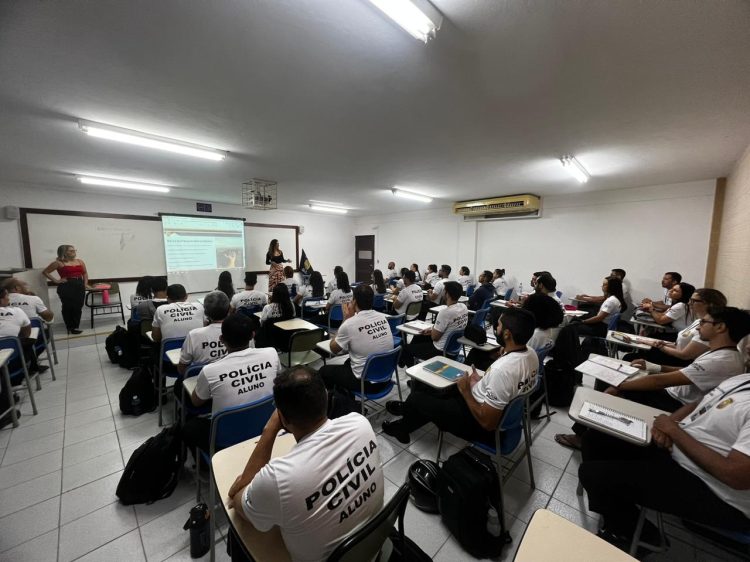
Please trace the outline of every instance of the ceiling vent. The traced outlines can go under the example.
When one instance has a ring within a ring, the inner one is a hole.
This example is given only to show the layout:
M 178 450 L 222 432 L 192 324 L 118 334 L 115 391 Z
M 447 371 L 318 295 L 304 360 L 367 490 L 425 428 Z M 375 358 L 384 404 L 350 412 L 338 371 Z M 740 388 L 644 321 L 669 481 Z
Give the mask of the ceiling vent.
M 456 202 L 453 207 L 454 213 L 463 216 L 465 220 L 493 220 L 527 218 L 539 218 L 541 214 L 541 197 L 529 194 Z
M 244 208 L 259 210 L 270 210 L 277 209 L 277 182 L 254 178 L 242 184 L 242 204 Z

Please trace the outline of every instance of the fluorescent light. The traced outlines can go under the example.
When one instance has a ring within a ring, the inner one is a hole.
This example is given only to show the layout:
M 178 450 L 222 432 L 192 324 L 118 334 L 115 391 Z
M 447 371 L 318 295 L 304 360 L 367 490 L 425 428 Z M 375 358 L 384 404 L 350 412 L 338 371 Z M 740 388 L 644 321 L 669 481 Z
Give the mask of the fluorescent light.
M 432 201 L 431 197 L 405 190 L 397 186 L 391 190 L 394 195 L 397 196 L 422 202 L 428 203 Z
M 79 120 L 79 129 L 90 136 L 111 140 L 185 155 L 217 161 L 223 160 L 226 156 L 226 152 L 185 142 L 113 126 Z
M 427 43 L 430 38 L 434 37 L 442 22 L 442 15 L 425 0 L 370 0 L 373 4 L 411 35 L 415 38 Z
M 311 210 L 322 212 L 335 213 L 340 214 L 344 214 L 348 213 L 348 209 L 336 207 L 327 206 L 323 205 L 318 205 L 310 204 L 309 206 Z
M 561 158 L 561 162 L 564 168 L 582 184 L 588 182 L 590 175 L 580 162 L 574 156 L 565 156 Z
M 167 193 L 171 190 L 167 187 L 150 184 L 113 179 L 87 176 L 77 176 L 77 180 L 82 183 L 88 185 L 93 185 L 145 191 L 164 193 Z

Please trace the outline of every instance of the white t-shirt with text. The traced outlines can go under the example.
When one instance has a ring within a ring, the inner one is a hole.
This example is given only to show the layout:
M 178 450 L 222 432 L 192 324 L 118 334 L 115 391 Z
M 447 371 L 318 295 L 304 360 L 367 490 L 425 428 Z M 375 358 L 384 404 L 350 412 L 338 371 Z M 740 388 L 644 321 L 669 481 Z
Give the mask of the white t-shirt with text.
M 14 337 L 18 337 L 21 329 L 22 328 L 30 325 L 30 320 L 24 311 L 20 308 L 9 306 L 5 307 L 0 307 L 0 337 L 5 337 L 9 336 Z
M 697 358 L 690 365 L 679 369 L 693 384 L 666 388 L 667 392 L 674 398 L 685 404 L 701 400 L 705 394 L 719 385 L 726 379 L 745 372 L 742 357 L 736 347 L 708 351 Z
M 353 291 L 350 290 L 347 294 L 341 289 L 337 288 L 331 293 L 327 302 L 332 306 L 338 304 L 343 304 L 351 302 L 353 297 Z
M 360 378 L 368 355 L 393 350 L 393 336 L 386 315 L 373 310 L 365 310 L 358 312 L 343 322 L 335 336 L 336 343 L 346 352 L 348 352 L 352 371 L 355 377 Z
M 468 322 L 468 309 L 464 303 L 455 303 L 440 311 L 437 315 L 433 328 L 443 334 L 438 341 L 433 341 L 433 345 L 439 350 L 443 350 L 447 341 L 450 332 L 458 329 L 463 330 L 466 326 Z
M 534 386 L 538 370 L 538 356 L 533 349 L 526 347 L 526 349 L 504 354 L 493 363 L 479 382 L 472 387 L 472 396 L 478 403 L 486 403 L 495 409 L 502 410 L 514 398 L 520 394 L 529 390 Z
M 213 362 L 225 356 L 227 352 L 224 345 L 220 340 L 222 323 L 212 323 L 204 327 L 191 330 L 183 343 L 180 356 L 180 363 L 185 364 L 197 363 L 196 364 Z
M 152 326 L 161 329 L 162 339 L 177 338 L 181 338 L 186 337 L 190 330 L 204 326 L 204 311 L 203 307 L 200 303 L 192 302 L 173 302 L 159 307 L 155 310 Z
M 423 292 L 420 286 L 415 283 L 400 291 L 396 297 L 400 305 L 394 308 L 398 314 L 405 313 L 409 305 L 413 302 L 420 302 L 423 300 L 424 296 Z M 414 319 L 408 317 L 407 321 Z
M 268 298 L 266 294 L 260 291 L 254 290 L 248 290 L 246 289 L 234 295 L 230 302 L 231 306 L 235 309 L 242 307 L 257 307 L 255 306 L 264 307 L 268 302 Z
M 20 308 L 26 314 L 29 319 L 40 317 L 40 313 L 46 312 L 48 310 L 41 298 L 35 295 L 25 295 L 18 293 L 11 293 L 8 295 L 9 301 L 9 306 Z

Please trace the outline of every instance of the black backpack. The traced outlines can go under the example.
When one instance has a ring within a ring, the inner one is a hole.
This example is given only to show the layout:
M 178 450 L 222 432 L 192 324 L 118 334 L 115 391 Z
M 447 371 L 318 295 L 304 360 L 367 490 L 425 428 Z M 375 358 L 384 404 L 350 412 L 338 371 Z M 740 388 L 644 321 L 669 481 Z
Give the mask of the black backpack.
M 125 415 L 129 415 L 138 416 L 144 413 L 153 411 L 157 405 L 157 399 L 151 371 L 145 367 L 141 367 L 134 370 L 132 374 L 119 393 L 119 405 L 121 413 Z
M 135 450 L 128 461 L 115 493 L 122 504 L 127 505 L 143 503 L 151 503 L 170 496 L 179 482 L 179 474 L 182 463 L 180 430 L 178 426 L 172 426 L 163 430 L 157 435 L 150 438 L 143 444 Z
M 122 327 L 118 325 L 113 332 L 109 334 L 105 340 L 105 349 L 110 361 L 115 364 L 119 364 L 124 354 L 125 354 L 128 342 L 127 331 Z
M 491 535 L 487 529 L 489 507 L 494 508 L 498 515 L 502 515 L 499 496 L 499 485 L 497 473 L 490 459 L 482 453 L 472 448 L 467 448 L 448 458 L 443 464 L 438 482 L 439 508 L 443 522 L 450 531 L 468 553 L 477 558 L 495 557 L 500 555 L 505 544 L 511 543 L 511 536 L 505 528 L 500 528 L 498 537 Z

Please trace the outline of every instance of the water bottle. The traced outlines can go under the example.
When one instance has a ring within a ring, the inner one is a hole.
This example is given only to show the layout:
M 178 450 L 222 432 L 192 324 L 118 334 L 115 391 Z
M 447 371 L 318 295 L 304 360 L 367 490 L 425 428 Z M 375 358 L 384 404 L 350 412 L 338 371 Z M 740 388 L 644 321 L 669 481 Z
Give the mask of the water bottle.
M 522 295 L 523 291 L 523 284 L 521 283 L 519 283 L 518 292 L 518 298 L 520 299 Z
M 115 346 L 114 349 L 115 352 L 118 357 L 122 357 L 123 353 L 123 350 L 121 346 Z
M 501 532 L 501 527 L 498 514 L 494 507 L 490 506 L 487 513 L 487 524 L 486 528 L 488 533 L 492 536 L 496 538 L 500 536 Z
M 210 514 L 207 504 L 201 503 L 191 508 L 189 518 L 182 528 L 190 531 L 190 554 L 191 558 L 199 558 L 203 556 L 208 552 L 210 547 L 209 536 L 209 522 Z
M 133 412 L 134 413 L 132 414 L 137 416 L 141 414 L 141 401 L 138 395 L 134 395 L 131 400 L 131 404 Z

